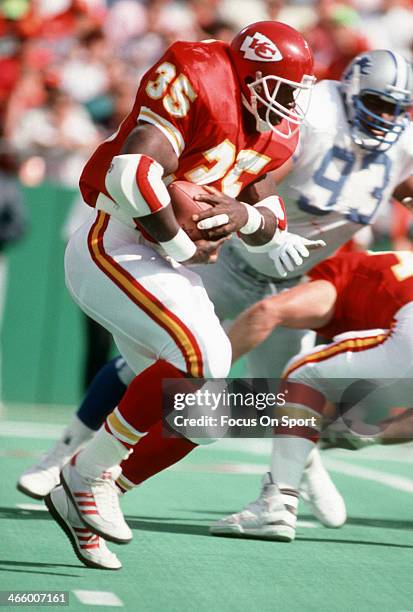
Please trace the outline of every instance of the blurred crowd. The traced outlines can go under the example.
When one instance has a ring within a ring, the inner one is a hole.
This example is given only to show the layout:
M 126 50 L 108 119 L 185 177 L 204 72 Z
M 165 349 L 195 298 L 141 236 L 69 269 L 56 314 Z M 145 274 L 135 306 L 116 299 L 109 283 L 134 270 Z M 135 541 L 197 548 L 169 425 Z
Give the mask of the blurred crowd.
M 265 19 L 276 19 L 288 23 L 305 34 L 314 52 L 317 78 L 338 78 L 346 65 L 354 55 L 369 48 L 388 47 L 412 56 L 413 40 L 413 0 L 266 0 L 2 0 L 0 4 L 0 96 L 2 149 L 12 150 L 18 157 L 21 180 L 28 185 L 35 185 L 47 178 L 75 188 L 82 165 L 97 142 L 114 131 L 130 107 L 141 76 L 161 55 L 167 46 L 176 39 L 199 40 L 207 38 L 231 39 L 234 33 L 249 22 Z

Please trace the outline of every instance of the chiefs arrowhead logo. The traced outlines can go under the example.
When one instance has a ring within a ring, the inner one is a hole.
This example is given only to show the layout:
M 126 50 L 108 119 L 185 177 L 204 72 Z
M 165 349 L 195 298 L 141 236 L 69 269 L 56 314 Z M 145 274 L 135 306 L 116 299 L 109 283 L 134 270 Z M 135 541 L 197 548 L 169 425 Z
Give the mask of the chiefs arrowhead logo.
M 274 42 L 261 33 L 257 32 L 252 36 L 247 36 L 244 41 L 240 49 L 240 50 L 244 52 L 244 58 L 249 60 L 258 61 L 279 61 L 283 59 L 283 57 Z

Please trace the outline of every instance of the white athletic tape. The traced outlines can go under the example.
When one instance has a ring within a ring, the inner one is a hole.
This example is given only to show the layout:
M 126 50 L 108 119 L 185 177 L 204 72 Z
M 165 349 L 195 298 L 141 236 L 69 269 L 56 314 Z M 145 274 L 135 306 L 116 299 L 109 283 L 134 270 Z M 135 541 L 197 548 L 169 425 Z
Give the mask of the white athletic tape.
M 211 229 L 225 225 L 229 222 L 229 218 L 227 214 L 222 214 L 207 218 L 198 222 L 197 225 L 198 229 L 203 230 L 207 230 Z

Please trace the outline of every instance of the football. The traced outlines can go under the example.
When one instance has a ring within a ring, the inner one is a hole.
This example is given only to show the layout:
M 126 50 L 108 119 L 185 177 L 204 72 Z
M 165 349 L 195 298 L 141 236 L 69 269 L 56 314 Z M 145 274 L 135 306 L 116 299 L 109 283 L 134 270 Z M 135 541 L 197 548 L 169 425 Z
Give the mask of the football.
M 203 231 L 198 229 L 195 222 L 192 219 L 192 215 L 204 211 L 212 206 L 204 202 L 194 201 L 193 196 L 203 193 L 207 193 L 204 187 L 187 181 L 177 180 L 169 185 L 168 190 L 171 198 L 171 202 L 178 222 L 193 241 L 197 240 L 204 239 L 205 235 Z

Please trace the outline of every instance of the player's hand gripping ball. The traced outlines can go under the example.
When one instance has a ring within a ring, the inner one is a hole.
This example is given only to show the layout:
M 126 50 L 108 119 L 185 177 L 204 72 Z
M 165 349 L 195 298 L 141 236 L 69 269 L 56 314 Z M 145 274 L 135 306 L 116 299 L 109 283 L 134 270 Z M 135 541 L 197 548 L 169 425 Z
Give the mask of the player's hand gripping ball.
M 170 184 L 168 189 L 171 199 L 172 206 L 176 217 L 179 224 L 194 242 L 206 238 L 205 232 L 197 228 L 196 223 L 192 220 L 192 216 L 211 208 L 209 203 L 193 200 L 194 196 L 207 193 L 204 187 L 185 181 L 177 180 Z

